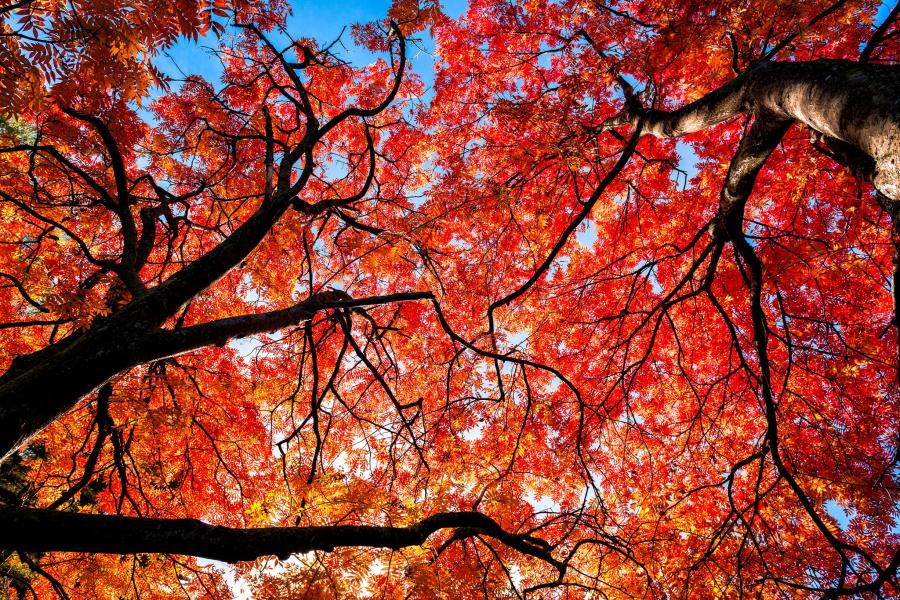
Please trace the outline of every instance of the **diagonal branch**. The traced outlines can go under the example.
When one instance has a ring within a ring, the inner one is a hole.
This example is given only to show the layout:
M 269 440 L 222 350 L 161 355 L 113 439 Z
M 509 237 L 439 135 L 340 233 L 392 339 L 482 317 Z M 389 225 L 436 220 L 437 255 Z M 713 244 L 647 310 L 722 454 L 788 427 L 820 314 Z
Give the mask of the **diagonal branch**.
M 237 316 L 225 318 L 175 330 L 156 330 L 148 334 L 144 341 L 144 350 L 149 355 L 144 361 L 157 359 L 212 345 L 224 345 L 228 340 L 264 333 L 270 333 L 312 319 L 320 310 L 341 309 L 388 304 L 402 301 L 434 299 L 430 291 L 400 293 L 354 299 L 344 292 L 336 291 L 326 291 L 317 294 L 288 308 L 262 313 Z
M 869 62 L 873 57 L 874 51 L 885 41 L 888 32 L 891 27 L 897 20 L 900 15 L 900 2 L 898 2 L 884 20 L 877 28 L 861 52 L 859 62 Z

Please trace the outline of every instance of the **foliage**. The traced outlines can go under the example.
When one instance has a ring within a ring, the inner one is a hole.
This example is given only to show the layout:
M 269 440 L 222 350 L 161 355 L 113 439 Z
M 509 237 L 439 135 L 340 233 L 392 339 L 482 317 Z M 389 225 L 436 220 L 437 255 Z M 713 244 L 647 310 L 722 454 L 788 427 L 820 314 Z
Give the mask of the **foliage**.
M 889 203 L 795 124 L 768 158 L 743 214 L 741 241 L 719 236 L 720 191 L 750 117 L 737 117 L 677 140 L 645 135 L 615 120 L 631 102 L 663 111 L 690 103 L 767 60 L 857 59 L 875 33 L 868 60 L 885 66 L 898 60 L 895 9 L 880 29 L 874 0 L 621 1 L 474 0 L 457 20 L 433 2 L 396 1 L 387 20 L 354 27 L 354 41 L 381 57 L 365 66 L 351 65 L 335 49 L 279 32 L 289 8 L 279 3 L 25 0 L 2 7 L 0 167 L 0 335 L 1 391 L 37 365 L 53 365 L 56 390 L 85 388 L 0 471 L 0 504 L 82 512 L 203 521 L 235 528 L 361 524 L 408 528 L 437 513 L 478 511 L 501 527 L 441 529 L 421 544 L 391 550 L 360 544 L 224 566 L 181 555 L 10 552 L 2 566 L 9 597 L 230 597 L 235 576 L 259 598 L 402 597 L 655 597 L 820 596 L 822 591 L 897 595 L 900 389 L 892 285 L 897 237 Z M 177 39 L 217 33 L 223 80 L 166 80 L 152 61 Z M 404 65 L 415 35 L 433 37 L 436 56 L 433 88 Z M 46 396 L 35 393 L 0 400 L 35 407 Z

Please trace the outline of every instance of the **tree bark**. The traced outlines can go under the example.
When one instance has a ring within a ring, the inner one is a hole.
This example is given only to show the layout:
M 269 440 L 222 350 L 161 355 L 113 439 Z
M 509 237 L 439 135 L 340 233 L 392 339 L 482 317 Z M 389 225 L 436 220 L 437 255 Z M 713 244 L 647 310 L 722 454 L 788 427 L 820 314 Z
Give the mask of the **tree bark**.
M 633 111 L 617 122 L 625 121 L 635 124 L 641 119 L 646 133 L 661 137 L 677 137 L 708 128 L 741 113 L 767 115 L 771 118 L 802 123 L 825 138 L 841 142 L 874 161 L 873 183 L 878 190 L 893 201 L 900 201 L 900 66 L 867 64 L 843 60 L 825 59 L 807 62 L 764 62 L 754 66 L 728 83 L 679 109 L 671 111 L 647 110 Z

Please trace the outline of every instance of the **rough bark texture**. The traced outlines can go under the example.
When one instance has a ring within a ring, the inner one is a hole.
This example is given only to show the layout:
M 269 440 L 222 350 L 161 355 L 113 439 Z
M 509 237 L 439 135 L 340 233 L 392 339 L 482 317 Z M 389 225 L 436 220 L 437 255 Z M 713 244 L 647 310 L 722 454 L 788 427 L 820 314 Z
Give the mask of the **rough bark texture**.
M 802 123 L 827 139 L 840 141 L 874 161 L 873 183 L 882 194 L 895 201 L 900 201 L 900 66 L 867 64 L 843 60 L 819 60 L 808 62 L 766 62 L 755 66 L 722 87 L 675 111 L 667 112 L 654 110 L 640 111 L 628 116 L 629 121 L 635 123 L 643 116 L 645 132 L 660 137 L 677 137 L 704 129 L 742 113 Z

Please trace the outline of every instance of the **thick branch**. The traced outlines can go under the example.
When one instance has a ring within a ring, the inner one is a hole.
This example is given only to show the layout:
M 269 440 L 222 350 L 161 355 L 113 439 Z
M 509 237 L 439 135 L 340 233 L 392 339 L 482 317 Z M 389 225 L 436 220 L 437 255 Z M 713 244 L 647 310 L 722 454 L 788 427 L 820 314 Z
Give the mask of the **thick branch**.
M 273 332 L 288 327 L 293 326 L 310 319 L 319 311 L 331 309 L 344 309 L 365 306 L 372 306 L 404 301 L 434 298 L 431 292 L 420 292 L 402 293 L 354 299 L 344 292 L 329 291 L 317 294 L 308 299 L 288 308 L 263 313 L 244 315 L 226 318 L 176 330 L 158 330 L 148 335 L 144 347 L 154 355 L 149 361 L 211 345 L 222 345 L 232 339 Z
M 733 241 L 737 236 L 742 236 L 744 212 L 747 200 L 752 191 L 757 176 L 768 158 L 780 142 L 790 125 L 790 121 L 776 118 L 771 115 L 764 114 L 758 116 L 740 141 L 737 151 L 730 164 L 726 179 L 721 192 L 720 203 L 715 224 L 717 234 Z
M 768 327 L 762 303 L 763 266 L 753 247 L 746 239 L 743 228 L 744 208 L 758 173 L 789 127 L 791 121 L 766 113 L 759 115 L 742 139 L 737 152 L 731 162 L 725 184 L 722 191 L 715 233 L 718 240 L 729 239 L 746 265 L 753 327 L 753 337 L 759 362 L 759 378 L 766 419 L 766 441 L 774 463 L 779 473 L 788 483 L 808 515 L 822 534 L 846 563 L 848 551 L 858 554 L 883 575 L 877 563 L 858 547 L 840 540 L 831 532 L 785 462 L 778 432 L 778 409 L 771 382 L 771 369 L 768 351 Z
M 211 525 L 195 519 L 160 519 L 60 512 L 45 509 L 0 507 L 0 549 L 33 552 L 57 551 L 126 554 L 149 553 L 182 554 L 229 562 L 247 561 L 272 554 L 286 560 L 291 554 L 315 551 L 332 551 L 336 548 L 349 546 L 398 549 L 421 545 L 435 532 L 448 528 L 462 528 L 491 537 L 520 552 L 562 568 L 561 564 L 551 556 L 549 543 L 531 536 L 509 533 L 490 517 L 477 512 L 455 512 L 437 513 L 409 527 L 395 527 L 360 525 L 343 525 L 303 527 L 233 528 Z
M 613 126 L 625 121 L 635 124 L 642 118 L 644 131 L 660 137 L 677 137 L 705 129 L 741 113 L 767 114 L 779 119 L 797 121 L 824 136 L 842 141 L 875 161 L 874 184 L 879 191 L 891 199 L 900 200 L 900 66 L 864 64 L 843 60 L 818 60 L 806 62 L 764 62 L 758 64 L 721 87 L 674 111 L 644 110 L 630 111 L 608 124 Z
M 680 108 L 669 112 L 652 109 L 638 112 L 633 115 L 628 115 L 629 121 L 635 124 L 643 117 L 643 131 L 657 137 L 679 137 L 708 128 L 733 117 L 746 110 L 743 101 L 743 92 L 747 80 L 746 76 L 739 76 L 723 86 Z
M 118 373 L 137 365 L 214 344 L 222 344 L 233 338 L 273 331 L 299 323 L 322 310 L 381 304 L 416 299 L 432 299 L 431 292 L 419 292 L 355 299 L 342 292 L 323 292 L 290 308 L 264 313 L 227 318 L 177 330 L 148 329 L 139 323 L 130 323 L 114 320 L 98 327 L 89 334 L 73 338 L 50 356 L 44 357 L 39 354 L 30 362 L 10 369 L 11 381 L 0 388 L 0 398 L 9 400 L 0 403 L 0 452 L 3 458 L 70 407 L 77 400 Z

